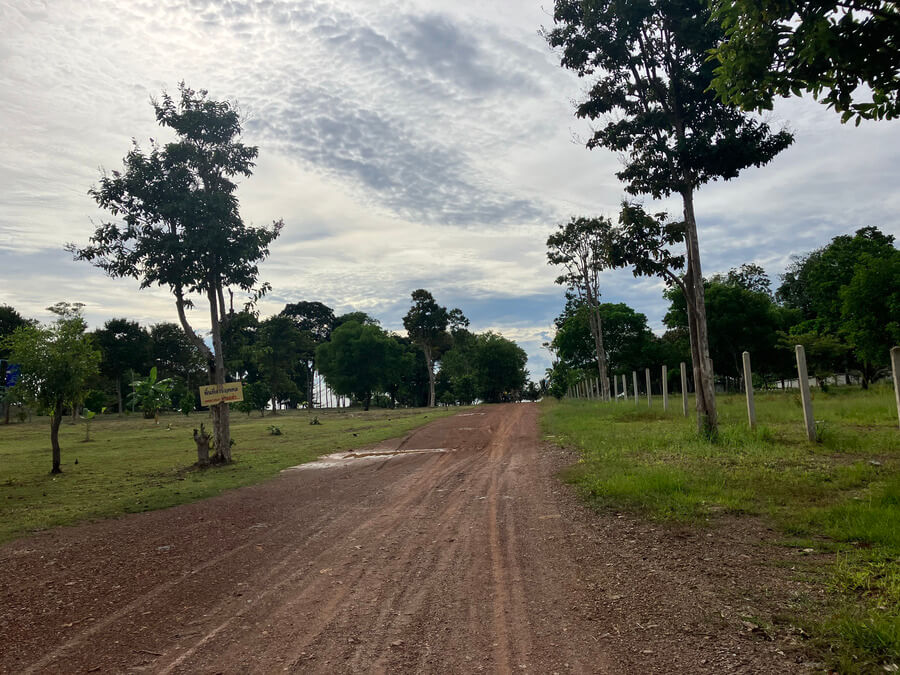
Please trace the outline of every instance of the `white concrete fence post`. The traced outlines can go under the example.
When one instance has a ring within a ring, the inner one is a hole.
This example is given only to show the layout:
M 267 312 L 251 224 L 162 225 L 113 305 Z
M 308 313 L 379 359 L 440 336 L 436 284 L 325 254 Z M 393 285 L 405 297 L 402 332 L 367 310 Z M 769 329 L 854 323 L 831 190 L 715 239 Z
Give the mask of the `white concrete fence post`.
M 744 351 L 742 355 L 747 409 L 749 424 L 751 429 L 756 429 L 756 418 L 753 387 L 751 366 L 750 359 L 750 355 L 748 351 Z
M 645 368 L 645 376 L 647 392 L 647 398 L 648 408 L 652 406 L 651 376 L 649 368 Z
M 812 408 L 807 366 L 805 352 L 803 345 L 795 345 L 800 390 L 803 408 L 804 419 L 808 440 L 815 443 L 816 437 L 815 422 Z
M 900 424 L 900 346 L 897 346 L 891 349 L 890 353 L 892 368 L 892 372 L 895 395 L 898 417 L 898 424 Z
M 684 416 L 688 418 L 688 402 L 687 379 L 686 364 L 681 361 L 680 366 L 681 385 L 682 393 L 682 407 Z
M 616 402 L 618 401 L 618 378 L 617 376 L 613 376 L 612 381 L 613 379 L 613 392 L 614 396 L 613 401 Z
M 638 405 L 639 403 L 638 380 L 637 371 L 633 371 L 633 379 L 634 397 L 635 405 Z
M 627 402 L 628 397 L 627 392 L 627 379 L 625 373 L 621 375 L 622 380 L 623 402 Z
M 663 364 L 662 369 L 662 389 L 663 407 L 664 411 L 668 411 L 668 401 L 667 366 Z

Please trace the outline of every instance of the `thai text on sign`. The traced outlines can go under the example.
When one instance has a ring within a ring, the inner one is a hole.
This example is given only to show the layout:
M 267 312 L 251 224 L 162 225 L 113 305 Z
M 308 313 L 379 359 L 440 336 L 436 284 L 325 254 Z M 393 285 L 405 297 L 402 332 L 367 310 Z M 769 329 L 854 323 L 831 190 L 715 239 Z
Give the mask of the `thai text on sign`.
M 220 387 L 217 385 L 206 385 L 199 388 L 201 401 L 201 405 L 207 406 L 217 404 L 224 401 L 229 403 L 243 401 L 242 382 L 229 382 Z

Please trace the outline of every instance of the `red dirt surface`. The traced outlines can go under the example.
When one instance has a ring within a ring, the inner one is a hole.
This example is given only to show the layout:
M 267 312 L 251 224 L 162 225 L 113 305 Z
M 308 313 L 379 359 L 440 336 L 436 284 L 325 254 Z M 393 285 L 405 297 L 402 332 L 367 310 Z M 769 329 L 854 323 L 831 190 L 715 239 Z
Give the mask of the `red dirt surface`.
M 660 528 L 629 517 L 597 514 L 582 507 L 554 474 L 572 455 L 540 443 L 535 404 L 508 404 L 436 421 L 377 450 L 447 450 L 352 459 L 334 466 L 286 471 L 277 479 L 194 504 L 52 531 L 0 546 L 0 672 L 305 673 L 525 672 L 546 673 L 797 672 L 804 669 L 797 651 L 748 629 L 735 602 L 745 587 L 785 593 L 784 583 L 759 563 L 758 540 L 766 534 L 721 527 L 715 536 Z

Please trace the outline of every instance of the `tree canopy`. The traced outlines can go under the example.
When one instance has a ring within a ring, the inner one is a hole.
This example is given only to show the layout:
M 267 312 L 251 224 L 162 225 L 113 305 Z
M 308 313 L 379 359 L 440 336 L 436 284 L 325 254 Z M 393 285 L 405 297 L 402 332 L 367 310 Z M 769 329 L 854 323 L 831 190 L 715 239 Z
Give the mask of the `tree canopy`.
M 800 0 L 793 2 L 774 0 L 712 0 L 713 19 L 724 28 L 724 39 L 713 51 L 716 66 L 713 87 L 723 100 L 750 110 L 771 109 L 776 96 L 799 95 L 805 91 L 836 111 L 844 122 L 855 117 L 858 125 L 861 119 L 892 119 L 900 116 L 900 11 L 896 2 L 885 0 Z
M 316 367 L 325 377 L 334 391 L 343 395 L 354 396 L 363 403 L 366 410 L 370 407 L 373 393 L 388 390 L 400 376 L 403 351 L 399 343 L 378 326 L 349 321 L 334 330 L 329 341 L 316 348 Z
M 853 275 L 849 281 L 840 291 L 842 324 L 841 333 L 845 335 L 856 356 L 861 362 L 878 367 L 888 365 L 890 348 L 900 345 L 900 251 L 895 249 L 892 253 L 883 257 L 876 257 L 869 254 L 863 254 L 854 269 Z
M 515 343 L 493 332 L 488 332 L 477 336 L 474 353 L 474 358 L 476 377 L 476 390 L 478 397 L 487 402 L 499 402 L 505 400 L 517 400 L 525 386 L 527 378 L 526 364 L 528 355 Z
M 61 455 L 58 434 L 65 404 L 80 400 L 84 393 L 88 380 L 98 372 L 101 354 L 94 346 L 91 337 L 85 333 L 86 324 L 81 314 L 80 306 L 62 303 L 51 308 L 59 317 L 50 325 L 30 324 L 21 326 L 0 342 L 0 348 L 7 349 L 12 361 L 20 365 L 21 371 L 20 379 L 14 388 L 26 398 L 34 402 L 51 413 L 52 473 L 61 473 Z
M 438 305 L 431 293 L 423 289 L 417 289 L 411 293 L 412 303 L 410 309 L 403 319 L 403 323 L 410 338 L 423 351 L 429 375 L 429 394 L 428 407 L 434 407 L 435 401 L 434 362 L 437 356 L 436 351 L 445 336 L 449 320 L 449 313 L 445 307 Z
M 102 353 L 101 373 L 108 377 L 116 384 L 118 412 L 123 412 L 122 384 L 123 375 L 128 371 L 143 372 L 149 368 L 152 344 L 150 333 L 136 322 L 123 318 L 115 318 L 107 321 L 102 328 L 94 332 L 96 342 Z

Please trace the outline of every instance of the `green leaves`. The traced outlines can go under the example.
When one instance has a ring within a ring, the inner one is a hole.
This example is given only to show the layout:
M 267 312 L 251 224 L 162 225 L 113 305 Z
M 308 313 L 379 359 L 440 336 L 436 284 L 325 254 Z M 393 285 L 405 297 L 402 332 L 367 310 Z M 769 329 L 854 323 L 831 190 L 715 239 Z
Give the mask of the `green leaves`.
M 158 379 L 156 367 L 154 365 L 146 378 L 135 380 L 132 384 L 133 391 L 129 394 L 129 402 L 139 405 L 146 416 L 150 417 L 171 406 L 170 396 L 173 386 L 173 382 L 170 378 Z
M 840 115 L 842 122 L 889 119 L 900 117 L 900 79 L 896 76 L 900 62 L 900 14 L 897 3 L 884 0 L 857 0 L 828 2 L 765 0 L 712 0 L 712 19 L 722 27 L 724 39 L 710 51 L 717 64 L 712 87 L 721 100 L 738 105 L 746 110 L 771 109 L 774 97 L 809 93 Z
M 176 131 L 176 140 L 161 147 L 154 142 L 146 153 L 136 143 L 124 159 L 124 170 L 103 174 L 98 184 L 88 192 L 100 206 L 119 219 L 98 225 L 87 247 L 67 246 L 77 259 L 89 261 L 114 277 L 130 277 L 139 280 L 142 286 L 162 285 L 191 292 L 204 292 L 234 285 L 249 293 L 262 290 L 255 288 L 259 262 L 268 255 L 268 245 L 280 234 L 281 220 L 268 227 L 253 227 L 243 224 L 235 192 L 237 185 L 231 178 L 251 175 L 258 148 L 239 143 L 241 128 L 238 113 L 229 102 L 210 101 L 205 91 L 195 91 L 181 84 L 178 102 L 167 94 L 153 104 L 158 122 Z
M 14 389 L 22 398 L 36 402 L 43 407 L 51 409 L 58 403 L 77 400 L 86 388 L 88 379 L 97 373 L 100 360 L 100 352 L 94 348 L 91 337 L 85 334 L 86 325 L 77 307 L 64 314 L 60 314 L 58 319 L 49 325 L 29 324 L 21 326 L 3 340 L 0 347 L 10 353 L 9 360 L 20 365 L 22 374 Z
M 617 174 L 631 195 L 649 194 L 656 198 L 693 190 L 708 181 L 733 178 L 745 167 L 764 165 L 793 141 L 789 132 L 773 132 L 768 125 L 720 101 L 710 89 L 716 65 L 708 56 L 724 35 L 719 25 L 709 21 L 710 11 L 704 0 L 555 0 L 554 29 L 546 35 L 551 46 L 560 50 L 560 63 L 583 77 L 596 77 L 586 97 L 576 108 L 576 116 L 601 123 L 587 143 L 588 148 L 601 147 L 625 154 L 625 168 Z

